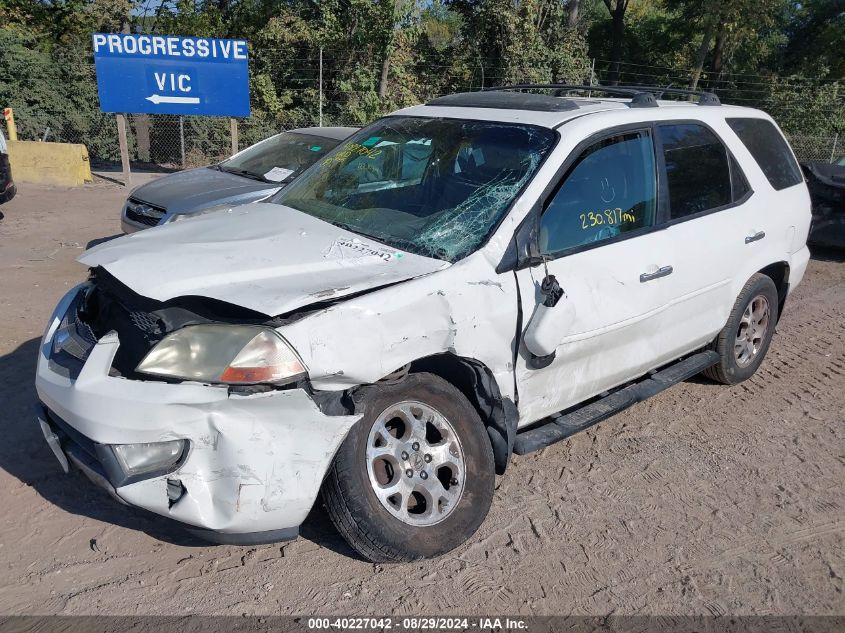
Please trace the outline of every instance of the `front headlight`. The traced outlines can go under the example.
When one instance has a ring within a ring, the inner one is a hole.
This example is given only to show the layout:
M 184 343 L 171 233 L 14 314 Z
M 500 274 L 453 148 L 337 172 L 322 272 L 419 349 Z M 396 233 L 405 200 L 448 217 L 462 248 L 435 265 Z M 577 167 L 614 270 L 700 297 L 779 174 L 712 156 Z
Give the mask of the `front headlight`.
M 193 381 L 232 384 L 252 384 L 263 383 L 282 384 L 290 382 L 305 375 L 306 370 L 301 360 L 283 338 L 272 328 L 260 326 L 216 324 L 187 326 L 168 335 L 149 352 L 135 370 L 140 373 Z

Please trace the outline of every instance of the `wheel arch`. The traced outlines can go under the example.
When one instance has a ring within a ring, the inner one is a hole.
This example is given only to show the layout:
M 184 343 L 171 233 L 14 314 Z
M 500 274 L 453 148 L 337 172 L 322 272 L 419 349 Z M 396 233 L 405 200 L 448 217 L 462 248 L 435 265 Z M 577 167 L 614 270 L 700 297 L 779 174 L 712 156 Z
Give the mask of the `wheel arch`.
M 497 382 L 491 370 L 480 361 L 447 352 L 418 359 L 410 364 L 410 373 L 425 372 L 439 376 L 454 386 L 464 395 L 477 411 L 486 429 L 494 454 L 496 473 L 500 475 L 505 472 L 511 456 L 518 422 L 518 411 L 514 402 L 508 397 L 503 397 Z
M 780 261 L 771 264 L 759 270 L 758 273 L 768 276 L 774 283 L 778 293 L 778 313 L 777 317 L 779 321 L 782 314 L 789 287 L 789 282 L 790 268 L 788 262 L 784 261 Z

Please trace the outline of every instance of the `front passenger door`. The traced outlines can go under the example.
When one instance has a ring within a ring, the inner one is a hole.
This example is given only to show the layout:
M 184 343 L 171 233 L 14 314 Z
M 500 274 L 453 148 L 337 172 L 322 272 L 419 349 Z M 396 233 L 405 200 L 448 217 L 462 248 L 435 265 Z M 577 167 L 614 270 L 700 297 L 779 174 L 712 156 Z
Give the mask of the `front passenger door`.
M 560 300 L 571 304 L 565 308 L 574 310 L 573 320 L 559 335 L 560 340 L 550 364 L 540 367 L 522 342 L 516 368 L 521 424 L 529 423 L 580 402 L 639 375 L 664 362 L 665 350 L 660 337 L 662 315 L 667 301 L 666 278 L 671 272 L 670 245 L 664 231 L 657 229 L 657 183 L 654 145 L 650 128 L 613 134 L 588 144 L 582 149 L 547 202 L 540 221 L 540 252 L 546 262 L 517 271 L 525 327 L 529 324 L 543 297 L 539 289 L 546 272 L 555 276 L 566 295 Z M 565 309 L 560 303 L 554 309 Z

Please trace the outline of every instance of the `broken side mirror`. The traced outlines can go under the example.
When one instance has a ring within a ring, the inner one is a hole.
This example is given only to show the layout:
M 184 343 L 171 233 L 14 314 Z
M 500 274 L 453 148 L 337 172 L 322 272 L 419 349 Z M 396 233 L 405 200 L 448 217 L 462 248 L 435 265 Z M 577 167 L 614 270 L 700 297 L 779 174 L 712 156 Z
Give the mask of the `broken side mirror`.
M 534 357 L 531 363 L 533 367 L 538 368 L 548 365 L 554 358 L 556 349 L 572 327 L 575 317 L 575 308 L 573 303 L 569 301 L 555 276 L 546 272 L 540 288 L 544 300 L 537 305 L 526 330 L 523 339 L 526 347 Z
M 515 234 L 515 240 L 517 252 L 517 259 L 519 268 L 535 265 L 543 261 L 540 252 L 540 229 L 541 207 L 538 201 L 531 209 Z
M 528 266 L 535 265 L 542 261 L 539 250 L 540 221 L 541 209 L 539 201 L 530 210 L 517 229 L 501 261 L 495 271 L 500 274 L 511 270 L 524 268 Z

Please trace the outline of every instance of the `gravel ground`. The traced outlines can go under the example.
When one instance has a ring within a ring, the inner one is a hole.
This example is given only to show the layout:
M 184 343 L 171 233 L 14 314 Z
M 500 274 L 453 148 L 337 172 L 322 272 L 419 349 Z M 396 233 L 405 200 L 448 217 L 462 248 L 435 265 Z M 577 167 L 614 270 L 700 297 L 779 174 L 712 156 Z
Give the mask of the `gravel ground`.
M 731 389 L 694 378 L 569 440 L 529 456 L 518 457 L 499 481 L 491 513 L 477 534 L 465 545 L 438 560 L 406 565 L 373 565 L 356 558 L 334 531 L 322 507 L 317 507 L 294 543 L 253 547 L 207 546 L 154 516 L 122 507 L 77 476 L 62 475 L 33 418 L 36 344 L 53 306 L 66 289 L 85 278 L 85 268 L 74 261 L 89 242 L 119 233 L 118 210 L 126 191 L 108 183 L 69 190 L 23 185 L 17 198 L 2 208 L 7 218 L 0 222 L 0 589 L 1 614 L 504 614 L 844 614 L 845 538 L 845 263 L 836 253 L 817 254 L 787 307 L 766 361 L 753 379 Z

